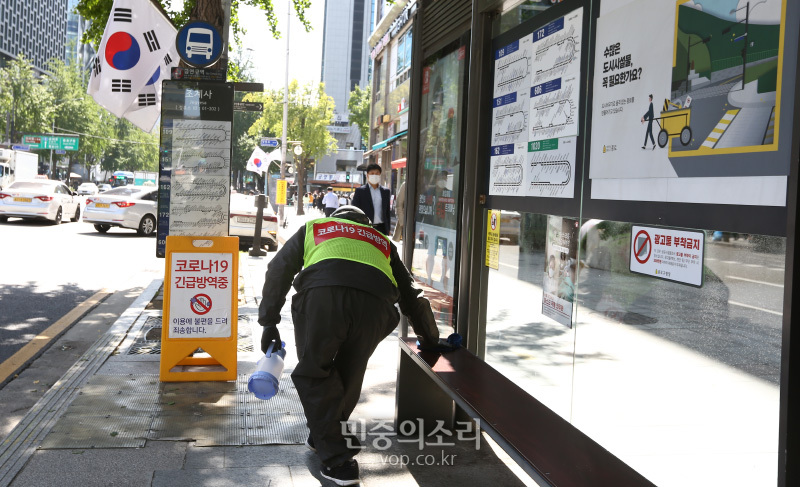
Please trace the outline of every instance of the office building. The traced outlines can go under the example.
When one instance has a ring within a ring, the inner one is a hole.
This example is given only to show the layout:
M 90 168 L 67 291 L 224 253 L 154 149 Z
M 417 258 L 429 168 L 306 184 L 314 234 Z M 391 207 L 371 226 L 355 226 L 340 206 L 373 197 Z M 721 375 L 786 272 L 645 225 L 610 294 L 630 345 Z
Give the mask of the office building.
M 30 60 L 36 70 L 40 73 L 48 71 L 48 64 L 51 59 L 65 59 L 64 42 L 66 38 L 67 16 L 67 0 L 0 0 L 0 61 L 3 65 L 9 60 L 18 58 L 21 54 Z
M 317 161 L 314 178 L 310 182 L 312 188 L 332 184 L 344 190 L 360 183 L 360 176 L 356 174 L 356 168 L 362 161 L 363 155 L 360 129 L 350 122 L 347 106 L 350 93 L 356 86 L 367 87 L 369 75 L 369 61 L 367 43 L 370 34 L 372 15 L 372 0 L 341 0 L 339 1 L 326 1 L 323 36 L 323 46 L 321 70 L 321 79 L 325 86 L 326 93 L 333 98 L 335 104 L 334 117 L 329 128 L 330 133 L 337 141 L 338 149 L 335 153 L 324 156 Z

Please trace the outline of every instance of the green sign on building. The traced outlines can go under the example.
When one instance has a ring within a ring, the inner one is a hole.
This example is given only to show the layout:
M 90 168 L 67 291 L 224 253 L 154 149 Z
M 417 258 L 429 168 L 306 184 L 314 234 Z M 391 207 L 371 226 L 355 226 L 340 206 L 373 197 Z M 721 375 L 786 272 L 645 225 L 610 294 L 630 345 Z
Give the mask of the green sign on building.
M 60 136 L 38 135 L 23 135 L 22 140 L 22 144 L 30 146 L 31 150 L 38 150 L 42 149 L 49 150 L 58 150 L 75 151 L 79 150 L 79 137 L 75 136 Z

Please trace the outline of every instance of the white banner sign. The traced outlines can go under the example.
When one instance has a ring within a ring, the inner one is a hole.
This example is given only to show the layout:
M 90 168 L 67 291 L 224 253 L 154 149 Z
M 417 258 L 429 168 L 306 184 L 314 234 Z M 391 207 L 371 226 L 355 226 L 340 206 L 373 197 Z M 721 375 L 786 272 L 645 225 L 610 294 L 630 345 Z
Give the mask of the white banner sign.
M 678 282 L 700 287 L 703 283 L 704 241 L 705 233 L 688 231 L 661 228 L 633 226 L 631 232 L 630 271 L 636 273 L 643 274 L 666 280 Z
M 226 338 L 231 336 L 232 311 L 231 306 L 232 301 L 231 294 L 237 292 L 232 283 L 233 255 L 229 253 L 183 253 L 173 252 L 170 264 L 171 273 L 169 312 L 169 338 Z

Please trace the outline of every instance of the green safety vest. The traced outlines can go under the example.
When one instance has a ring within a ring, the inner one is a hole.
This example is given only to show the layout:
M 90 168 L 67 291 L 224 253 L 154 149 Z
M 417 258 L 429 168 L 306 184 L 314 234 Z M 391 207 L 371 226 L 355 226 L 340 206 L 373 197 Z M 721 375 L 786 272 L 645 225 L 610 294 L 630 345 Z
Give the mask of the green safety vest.
M 391 254 L 391 245 L 388 239 L 378 231 L 367 225 L 358 224 L 349 220 L 334 218 L 324 218 L 307 222 L 304 249 L 304 267 L 308 267 L 327 259 L 342 259 L 362 263 L 376 268 L 381 271 L 397 286 L 390 264 Z

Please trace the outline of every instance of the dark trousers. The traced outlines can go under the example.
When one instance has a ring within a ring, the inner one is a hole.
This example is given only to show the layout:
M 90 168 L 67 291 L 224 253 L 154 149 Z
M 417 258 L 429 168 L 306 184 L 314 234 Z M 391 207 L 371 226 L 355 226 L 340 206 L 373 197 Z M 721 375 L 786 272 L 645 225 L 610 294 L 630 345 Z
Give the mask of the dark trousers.
M 366 292 L 352 288 L 332 286 L 313 288 L 295 295 L 292 302 L 292 311 L 299 362 L 291 375 L 301 401 L 317 454 L 324 465 L 335 466 L 358 454 L 360 444 L 355 436 L 344 437 L 342 422 L 348 420 L 360 397 L 362 384 L 368 361 L 378 344 L 393 331 L 399 321 L 399 314 L 396 308 L 387 301 Z
M 652 130 L 653 130 L 653 126 L 652 121 L 649 121 L 648 123 L 644 144 L 646 146 L 648 138 L 649 136 L 649 138 L 654 146 L 655 146 L 655 142 Z
M 373 228 L 379 231 L 384 235 L 388 235 L 389 233 L 389 225 L 386 221 L 382 223 L 373 225 Z
M 325 207 L 324 210 L 325 217 L 330 217 L 331 215 L 337 208 L 329 207 Z

